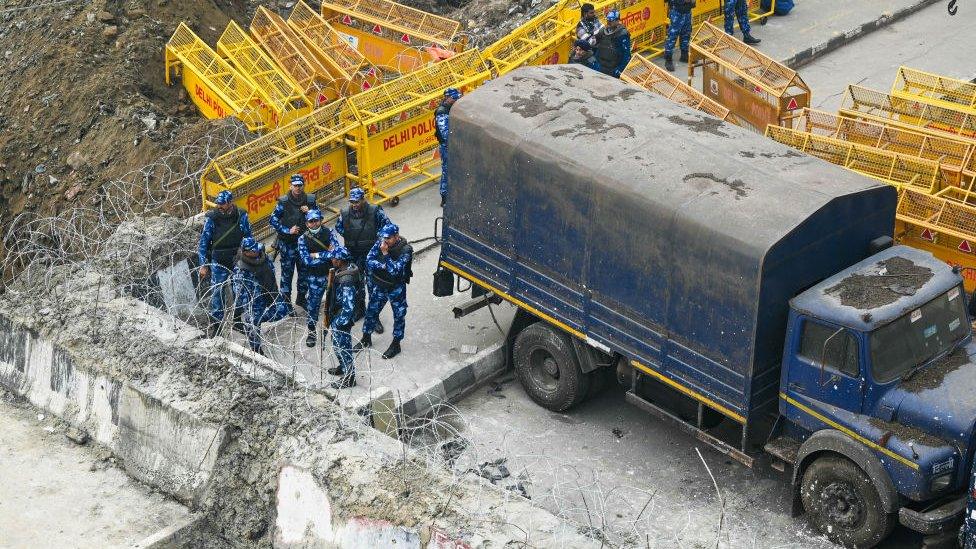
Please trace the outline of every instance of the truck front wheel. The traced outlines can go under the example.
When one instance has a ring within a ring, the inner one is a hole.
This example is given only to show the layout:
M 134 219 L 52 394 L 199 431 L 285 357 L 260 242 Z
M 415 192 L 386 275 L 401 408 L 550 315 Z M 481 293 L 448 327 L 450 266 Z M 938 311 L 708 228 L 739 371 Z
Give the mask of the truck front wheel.
M 541 322 L 536 322 L 523 329 L 515 339 L 513 350 L 513 359 L 517 377 L 525 390 L 536 403 L 552 411 L 562 412 L 577 404 L 585 398 L 590 386 L 590 376 L 582 372 L 571 342 L 566 335 Z
M 869 478 L 856 464 L 845 458 L 837 456 L 817 458 L 804 472 L 801 487 L 801 501 L 812 525 L 829 539 L 846 547 L 869 548 L 874 547 L 890 534 L 896 523 L 895 516 L 884 512 L 878 493 Z

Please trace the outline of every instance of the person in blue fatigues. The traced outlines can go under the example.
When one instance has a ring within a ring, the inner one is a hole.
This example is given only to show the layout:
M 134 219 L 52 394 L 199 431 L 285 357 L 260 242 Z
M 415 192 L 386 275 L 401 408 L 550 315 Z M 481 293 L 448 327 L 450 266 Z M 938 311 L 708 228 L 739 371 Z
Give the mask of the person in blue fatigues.
M 362 341 L 356 346 L 356 350 L 372 346 L 371 335 L 382 307 L 389 301 L 391 305 L 394 320 L 393 331 L 393 341 L 383 355 L 384 359 L 392 358 L 401 352 L 400 343 L 404 336 L 407 307 L 406 286 L 412 275 L 412 259 L 413 249 L 407 240 L 399 235 L 399 227 L 391 222 L 382 228 L 377 241 L 368 254 L 367 263 L 373 285 L 363 327 Z
M 365 280 L 366 268 L 366 258 L 368 253 L 378 237 L 379 229 L 391 222 L 380 205 L 369 204 L 362 189 L 357 187 L 350 190 L 349 197 L 349 206 L 341 210 L 334 230 L 343 237 L 344 244 L 352 256 L 352 260 L 359 268 L 361 275 L 357 289 L 354 322 L 363 317 L 365 313 L 366 294 L 372 282 Z M 378 321 L 374 330 L 378 334 L 382 334 L 384 330 L 382 323 Z
M 279 254 L 281 270 L 280 290 L 285 299 L 291 303 L 292 281 L 296 269 L 298 274 L 296 306 L 305 307 L 308 288 L 303 265 L 299 260 L 297 244 L 298 239 L 305 229 L 305 216 L 310 211 L 319 209 L 314 197 L 305 193 L 304 189 L 305 183 L 304 179 L 299 173 L 291 176 L 289 192 L 279 198 L 270 218 L 269 223 L 276 233 L 277 239 L 275 246 Z
M 242 240 L 233 275 L 233 282 L 238 306 L 243 309 L 242 318 L 246 335 L 251 349 L 260 354 L 264 354 L 261 337 L 261 323 L 272 322 L 285 317 L 291 312 L 291 305 L 279 291 L 275 276 L 273 263 L 266 253 L 264 245 L 249 236 Z
M 316 343 L 316 326 L 323 297 L 327 288 L 329 271 L 331 267 L 331 251 L 339 247 L 338 241 L 330 229 L 322 224 L 323 217 L 321 211 L 316 209 L 309 211 L 306 215 L 306 225 L 307 229 L 298 239 L 298 251 L 300 260 L 305 268 L 308 285 L 307 310 L 307 320 L 308 334 L 305 342 L 308 347 L 314 347 Z
M 228 281 L 234 267 L 234 260 L 242 240 L 253 235 L 247 213 L 235 205 L 231 191 L 219 191 L 215 201 L 217 207 L 207 212 L 198 246 L 199 276 L 201 280 L 210 278 L 209 290 L 211 294 L 210 313 L 211 321 L 207 332 L 210 337 L 216 335 L 218 327 L 224 316 L 225 306 L 223 295 L 224 284 Z
M 759 44 L 761 40 L 751 36 L 751 28 L 749 20 L 748 5 L 748 0 L 725 0 L 724 7 L 724 22 L 725 32 L 730 35 L 734 35 L 734 23 L 737 18 L 743 37 L 743 42 L 747 44 Z
M 458 89 L 454 88 L 447 88 L 444 93 L 444 97 L 441 103 L 437 108 L 435 112 L 435 135 L 439 144 L 439 153 L 441 157 L 442 170 L 440 182 L 441 208 L 446 204 L 448 189 L 448 149 L 449 127 L 449 114 L 452 106 L 462 95 Z
M 605 74 L 618 78 L 629 63 L 632 55 L 630 34 L 626 27 L 620 22 L 620 11 L 612 8 L 606 15 L 607 24 L 596 33 L 596 55 L 601 71 Z
M 353 261 L 353 257 L 348 249 L 340 246 L 333 250 L 331 260 L 334 271 L 333 281 L 327 301 L 330 313 L 333 350 L 339 364 L 327 371 L 332 375 L 343 376 L 339 380 L 330 385 L 336 389 L 356 386 L 354 359 L 352 352 L 350 331 L 354 323 L 355 297 L 361 275 L 360 269 Z
M 692 24 L 692 9 L 696 4 L 696 0 L 669 0 L 669 24 L 665 46 L 664 56 L 666 69 L 671 72 L 675 70 L 673 59 L 673 50 L 676 42 L 680 39 L 680 55 L 679 62 L 688 63 Z
M 569 61 L 572 64 L 580 64 L 596 71 L 601 72 L 599 63 L 590 43 L 585 40 L 579 39 L 575 41 Z

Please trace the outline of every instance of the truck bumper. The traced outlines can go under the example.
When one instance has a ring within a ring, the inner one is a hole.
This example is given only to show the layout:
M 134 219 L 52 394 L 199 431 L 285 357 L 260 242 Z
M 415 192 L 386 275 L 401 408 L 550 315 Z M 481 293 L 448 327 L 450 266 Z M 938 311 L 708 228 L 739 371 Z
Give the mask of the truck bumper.
M 899 522 L 907 528 L 925 535 L 931 535 L 957 530 L 966 508 L 966 495 L 962 494 L 927 511 L 917 511 L 904 507 L 899 510 Z

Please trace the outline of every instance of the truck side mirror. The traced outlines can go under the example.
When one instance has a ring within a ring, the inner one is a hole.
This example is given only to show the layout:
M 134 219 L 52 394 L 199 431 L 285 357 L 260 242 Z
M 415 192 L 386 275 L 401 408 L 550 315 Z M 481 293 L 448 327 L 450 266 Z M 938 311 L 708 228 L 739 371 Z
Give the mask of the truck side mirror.
M 821 387 L 822 387 L 829 383 L 833 376 L 826 381 L 824 381 L 825 371 L 825 360 L 827 353 L 828 347 L 834 339 L 835 337 L 844 332 L 844 328 L 840 328 L 829 336 L 824 342 L 820 358 L 820 378 L 819 382 Z M 843 341 L 843 338 L 835 341 Z

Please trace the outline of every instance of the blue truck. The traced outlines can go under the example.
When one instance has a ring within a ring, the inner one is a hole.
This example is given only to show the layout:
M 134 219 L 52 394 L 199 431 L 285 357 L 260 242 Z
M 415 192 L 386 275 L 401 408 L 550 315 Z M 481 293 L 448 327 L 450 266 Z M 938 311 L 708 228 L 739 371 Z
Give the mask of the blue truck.
M 625 385 L 627 401 L 694 434 L 698 438 L 750 467 L 768 463 L 793 484 L 795 514 L 806 513 L 813 526 L 833 541 L 851 547 L 877 546 L 899 523 L 925 535 L 930 542 L 956 538 L 965 506 L 976 417 L 976 370 L 967 300 L 959 273 L 926 252 L 892 244 L 897 190 L 584 68 L 569 66 L 526 67 L 490 82 L 460 100 L 451 110 L 450 197 L 443 216 L 438 281 L 470 280 L 477 300 L 504 299 L 519 308 L 509 334 L 511 358 L 519 382 L 539 405 L 562 412 L 579 403 L 609 374 Z M 477 308 L 466 304 L 455 315 Z

